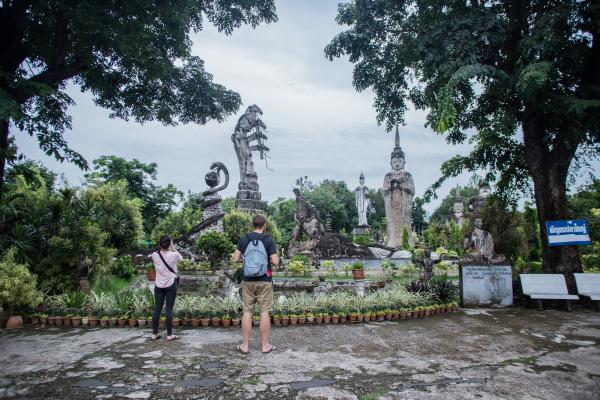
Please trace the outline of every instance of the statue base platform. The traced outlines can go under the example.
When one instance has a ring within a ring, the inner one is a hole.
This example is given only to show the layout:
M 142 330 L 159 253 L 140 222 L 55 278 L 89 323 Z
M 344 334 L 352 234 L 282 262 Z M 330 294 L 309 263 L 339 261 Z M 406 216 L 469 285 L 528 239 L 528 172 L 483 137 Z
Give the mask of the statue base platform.
M 352 230 L 353 239 L 354 238 L 358 237 L 356 236 L 370 235 L 370 227 L 367 225 L 360 225 L 362 226 L 358 226 Z

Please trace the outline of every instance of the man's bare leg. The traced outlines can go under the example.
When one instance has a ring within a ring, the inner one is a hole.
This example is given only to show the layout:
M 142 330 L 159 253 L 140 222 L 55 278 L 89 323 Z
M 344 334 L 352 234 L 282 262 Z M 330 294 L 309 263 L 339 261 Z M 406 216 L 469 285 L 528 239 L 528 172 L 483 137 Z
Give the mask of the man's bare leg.
M 270 323 L 270 316 L 268 311 L 266 312 L 261 312 L 260 321 L 260 327 L 262 342 L 262 352 L 270 351 L 272 347 L 269 343 Z
M 242 318 L 242 336 L 243 342 L 241 346 L 241 351 L 245 352 L 249 351 L 249 342 L 252 323 L 252 312 L 244 312 Z M 261 328 L 262 330 L 262 323 Z

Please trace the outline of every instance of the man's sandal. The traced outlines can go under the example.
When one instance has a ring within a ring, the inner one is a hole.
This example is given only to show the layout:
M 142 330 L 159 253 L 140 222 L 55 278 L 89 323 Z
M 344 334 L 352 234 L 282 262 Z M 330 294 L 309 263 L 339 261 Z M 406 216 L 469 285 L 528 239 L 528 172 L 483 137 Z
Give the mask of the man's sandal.
M 270 353 L 276 349 L 277 348 L 273 345 L 272 344 L 270 349 L 266 351 L 262 351 L 262 354 L 266 354 Z

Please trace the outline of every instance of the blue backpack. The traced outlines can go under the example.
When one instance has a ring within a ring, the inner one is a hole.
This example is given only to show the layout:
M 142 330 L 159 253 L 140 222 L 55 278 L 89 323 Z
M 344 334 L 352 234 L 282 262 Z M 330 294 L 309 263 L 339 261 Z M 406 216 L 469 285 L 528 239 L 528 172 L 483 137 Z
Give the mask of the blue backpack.
M 248 236 L 249 243 L 244 253 L 244 277 L 259 277 L 264 275 L 267 273 L 268 261 L 268 257 L 267 252 L 262 240 L 250 240 Z

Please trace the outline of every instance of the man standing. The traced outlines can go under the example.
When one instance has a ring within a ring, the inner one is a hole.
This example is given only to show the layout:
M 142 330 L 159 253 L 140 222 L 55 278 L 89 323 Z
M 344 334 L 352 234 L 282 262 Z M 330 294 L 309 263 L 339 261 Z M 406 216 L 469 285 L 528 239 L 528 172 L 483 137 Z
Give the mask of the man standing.
M 252 315 L 256 304 L 259 308 L 260 314 L 260 328 L 262 340 L 262 353 L 267 354 L 276 348 L 269 343 L 270 316 L 273 306 L 273 295 L 272 274 L 270 266 L 279 266 L 279 258 L 277 254 L 277 247 L 273 239 L 270 235 L 265 234 L 266 224 L 266 218 L 262 215 L 256 215 L 253 219 L 254 231 L 247 234 L 240 239 L 233 257 L 234 262 L 244 262 L 244 275 L 242 285 L 242 301 L 243 305 L 242 332 L 243 343 L 238 348 L 241 353 L 245 354 L 249 353 L 249 341 L 252 323 Z

